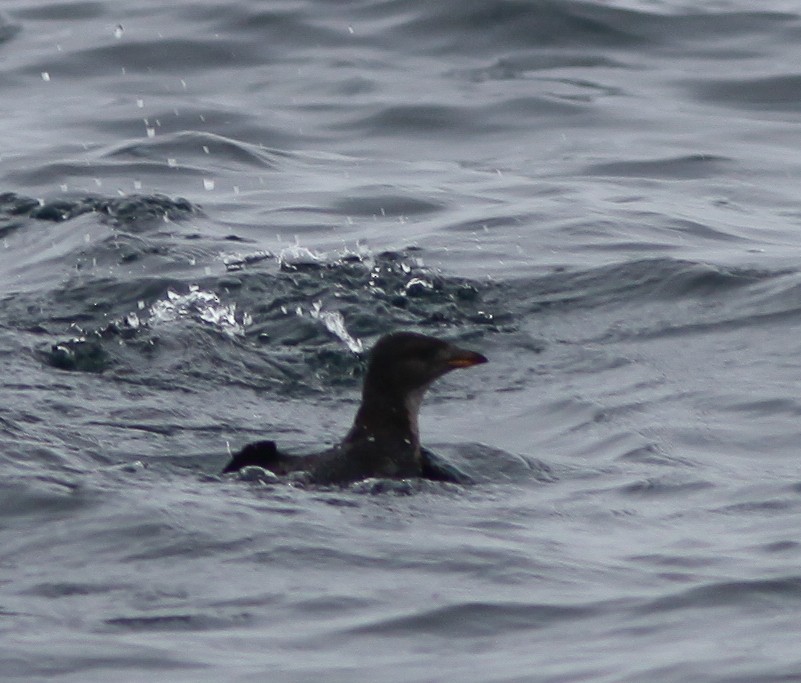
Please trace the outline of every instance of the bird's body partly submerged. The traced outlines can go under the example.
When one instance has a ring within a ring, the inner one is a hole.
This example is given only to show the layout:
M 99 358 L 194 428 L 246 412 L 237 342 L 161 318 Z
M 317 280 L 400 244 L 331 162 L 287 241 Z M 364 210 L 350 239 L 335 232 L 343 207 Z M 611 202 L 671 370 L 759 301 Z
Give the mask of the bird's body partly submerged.
M 363 386 L 361 403 L 351 428 L 341 442 L 331 449 L 305 456 L 290 456 L 280 452 L 273 441 L 260 441 L 246 446 L 234 456 L 224 469 L 224 473 L 237 471 L 248 466 L 264 467 L 280 477 L 295 472 L 303 472 L 306 480 L 312 483 L 341 485 L 373 477 L 386 478 L 423 477 L 438 480 L 459 481 L 459 475 L 421 446 L 419 437 L 418 414 L 426 390 L 436 379 L 450 371 L 487 362 L 487 358 L 476 352 L 463 349 L 443 340 L 412 332 L 398 332 L 381 337 L 372 349 Z

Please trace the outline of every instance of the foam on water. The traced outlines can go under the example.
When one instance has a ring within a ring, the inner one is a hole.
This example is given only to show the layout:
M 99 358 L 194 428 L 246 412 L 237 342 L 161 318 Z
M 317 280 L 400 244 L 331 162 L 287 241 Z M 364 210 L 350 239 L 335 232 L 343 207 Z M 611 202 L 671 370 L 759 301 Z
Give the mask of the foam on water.
M 364 350 L 361 340 L 353 338 L 348 332 L 345 326 L 344 318 L 341 313 L 333 311 L 326 311 L 322 310 L 322 304 L 319 300 L 313 303 L 310 313 L 311 317 L 322 322 L 328 331 L 344 342 L 353 353 L 360 353 Z
M 252 324 L 252 316 L 247 312 L 238 314 L 236 303 L 223 304 L 216 293 L 202 290 L 198 285 L 190 285 L 188 293 L 180 294 L 168 289 L 166 297 L 152 304 L 148 313 L 147 324 L 153 327 L 188 317 L 192 317 L 209 324 L 230 336 L 243 336 L 248 325 Z M 133 330 L 139 327 L 139 320 L 136 313 L 131 313 L 124 319 Z

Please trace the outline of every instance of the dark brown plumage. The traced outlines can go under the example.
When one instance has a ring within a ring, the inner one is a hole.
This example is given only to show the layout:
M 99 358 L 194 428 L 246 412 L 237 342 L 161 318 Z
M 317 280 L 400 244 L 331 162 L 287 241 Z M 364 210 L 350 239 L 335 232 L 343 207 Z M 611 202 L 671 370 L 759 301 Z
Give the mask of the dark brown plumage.
M 381 337 L 371 351 L 362 392 L 362 401 L 350 430 L 338 445 L 321 453 L 304 456 L 290 456 L 280 453 L 273 441 L 262 441 L 247 445 L 232 458 L 222 472 L 233 472 L 252 465 L 263 467 L 280 476 L 303 470 L 309 482 L 321 484 L 344 484 L 372 477 L 391 478 L 422 477 L 439 480 L 458 480 L 460 476 L 419 444 L 418 414 L 425 392 L 434 381 L 451 370 L 468 367 L 487 362 L 487 358 L 476 352 L 460 348 L 448 342 L 432 337 L 410 332 L 398 332 Z

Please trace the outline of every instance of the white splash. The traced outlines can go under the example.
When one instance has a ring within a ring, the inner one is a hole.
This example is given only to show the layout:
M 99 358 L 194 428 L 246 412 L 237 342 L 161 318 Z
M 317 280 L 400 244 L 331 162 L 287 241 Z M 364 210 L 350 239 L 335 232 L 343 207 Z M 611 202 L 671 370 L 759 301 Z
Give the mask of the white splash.
M 291 265 L 317 264 L 324 261 L 325 256 L 318 254 L 307 248 L 300 245 L 297 237 L 295 244 L 281 250 L 277 257 L 279 265 Z
M 363 350 L 363 344 L 360 340 L 351 336 L 346 329 L 344 318 L 340 312 L 336 311 L 323 311 L 321 301 L 315 301 L 310 311 L 310 317 L 323 323 L 327 330 L 333 334 L 347 345 L 351 352 L 360 354 Z
M 244 336 L 246 326 L 252 324 L 252 316 L 247 313 L 238 317 L 236 303 L 223 304 L 218 295 L 213 292 L 202 290 L 196 285 L 191 285 L 188 294 L 180 294 L 168 289 L 166 298 L 156 302 L 150 307 L 148 324 L 152 326 L 185 318 L 200 320 L 217 328 L 222 332 L 230 336 Z
M 353 249 L 346 247 L 338 252 L 338 259 L 346 261 L 353 257 L 357 258 L 369 272 L 375 267 L 375 260 L 373 252 L 365 243 L 358 241 Z
M 272 252 L 262 250 L 246 253 L 239 252 L 226 254 L 221 257 L 226 270 L 231 271 L 236 271 L 244 269 L 247 266 L 260 262 L 273 257 Z
M 408 294 L 410 290 L 413 291 L 418 291 L 427 289 L 432 291 L 434 287 L 433 284 L 423 279 L 416 277 L 414 277 L 407 282 L 404 287 L 404 291 Z

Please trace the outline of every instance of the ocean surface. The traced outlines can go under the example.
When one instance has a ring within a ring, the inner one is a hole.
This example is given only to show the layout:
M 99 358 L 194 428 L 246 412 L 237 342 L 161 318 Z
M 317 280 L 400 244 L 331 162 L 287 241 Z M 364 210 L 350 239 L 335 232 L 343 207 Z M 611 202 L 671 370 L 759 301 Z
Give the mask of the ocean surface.
M 801 680 L 801 4 L 783 0 L 344 0 L 178 0 L 6 0 L 0 4 L 0 681 L 462 682 L 743 683 Z M 252 440 L 271 438 L 297 453 L 335 443 L 348 429 L 358 402 L 364 354 L 381 334 L 402 328 L 447 338 L 488 355 L 490 363 L 445 377 L 430 391 L 421 414 L 422 442 L 475 479 L 474 485 L 375 481 L 328 489 L 217 475 L 231 453 Z

